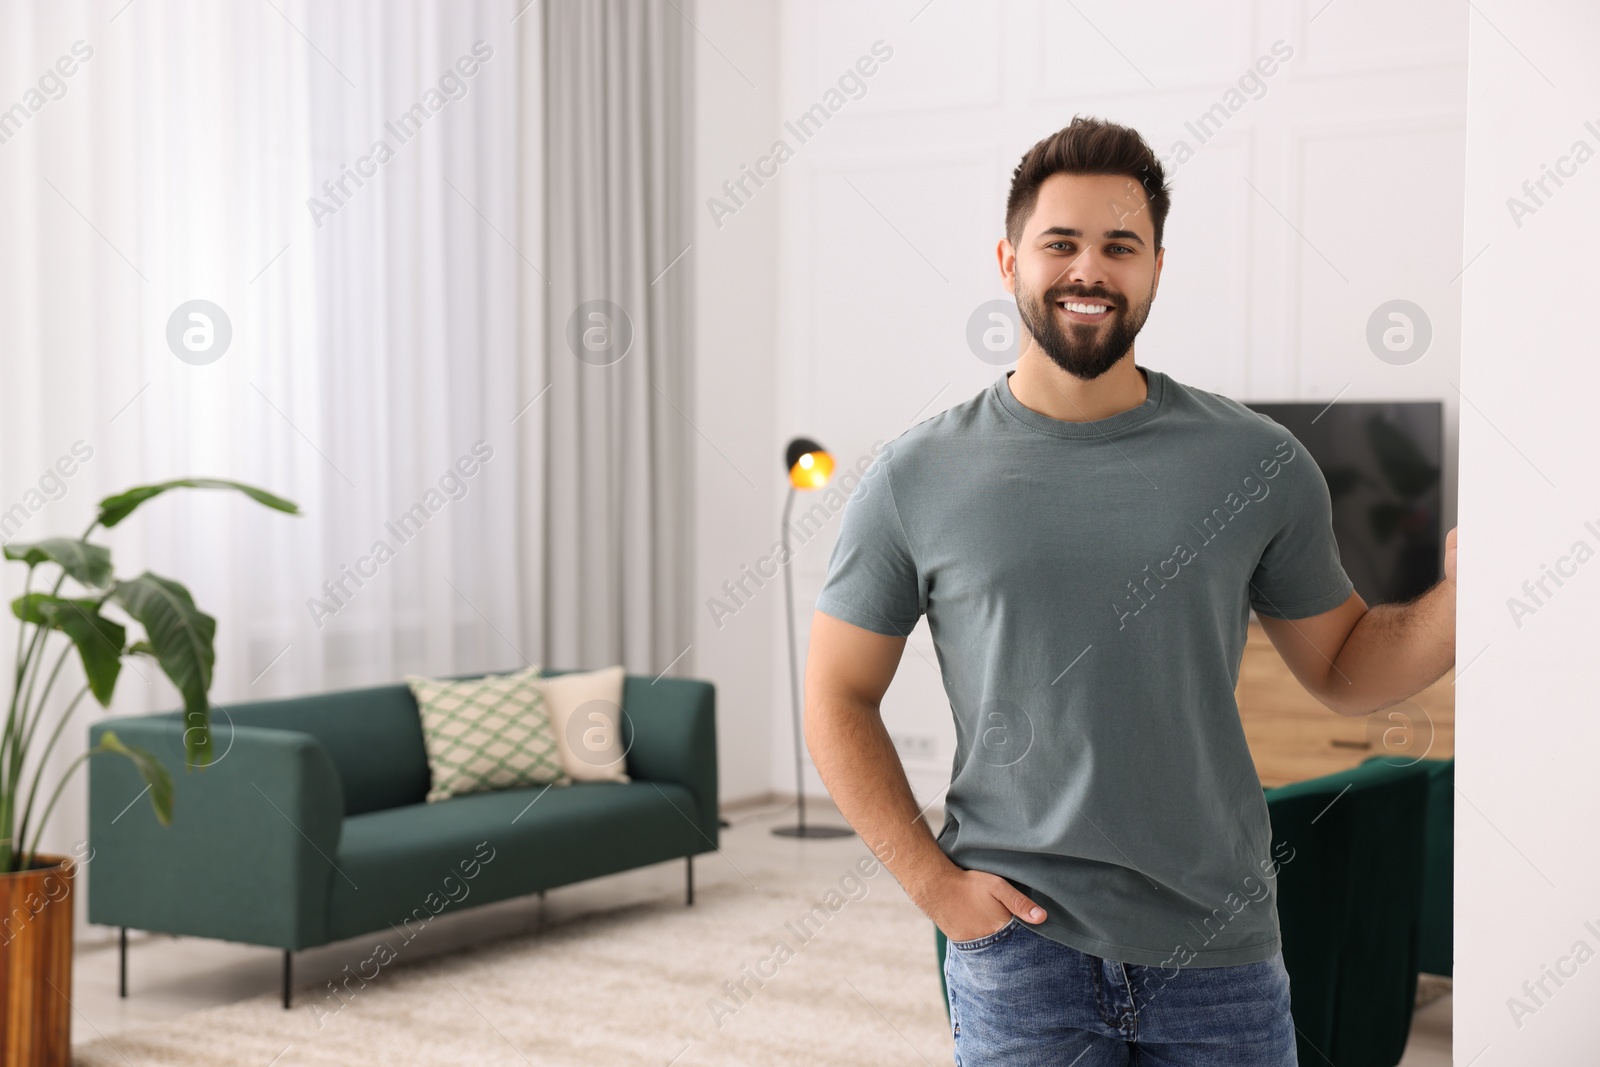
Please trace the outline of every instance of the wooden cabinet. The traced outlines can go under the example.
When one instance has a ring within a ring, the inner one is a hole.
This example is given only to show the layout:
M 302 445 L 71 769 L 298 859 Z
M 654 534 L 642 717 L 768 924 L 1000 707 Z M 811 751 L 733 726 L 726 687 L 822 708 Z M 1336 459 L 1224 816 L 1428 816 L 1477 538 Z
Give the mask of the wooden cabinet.
M 1454 669 L 1412 699 L 1362 718 L 1341 716 L 1321 705 L 1295 679 L 1258 622 L 1252 617 L 1241 665 L 1236 697 L 1244 730 L 1262 785 L 1272 787 L 1349 769 L 1373 755 L 1385 754 L 1399 761 L 1453 756 L 1454 730 Z

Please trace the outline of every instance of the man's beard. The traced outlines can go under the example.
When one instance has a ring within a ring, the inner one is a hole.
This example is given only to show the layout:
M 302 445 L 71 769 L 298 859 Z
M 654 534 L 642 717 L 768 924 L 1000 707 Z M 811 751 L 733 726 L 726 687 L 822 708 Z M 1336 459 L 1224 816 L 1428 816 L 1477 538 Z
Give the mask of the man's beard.
M 1081 290 L 1073 287 L 1051 289 L 1042 298 L 1026 289 L 1019 276 L 1017 282 L 1018 311 L 1023 323 L 1037 344 L 1054 363 L 1066 372 L 1086 381 L 1100 377 L 1127 353 L 1148 317 L 1152 299 L 1130 310 L 1125 299 L 1102 289 Z M 1065 299 L 1089 303 L 1103 303 L 1110 306 L 1109 323 L 1095 324 L 1062 320 L 1055 302 Z

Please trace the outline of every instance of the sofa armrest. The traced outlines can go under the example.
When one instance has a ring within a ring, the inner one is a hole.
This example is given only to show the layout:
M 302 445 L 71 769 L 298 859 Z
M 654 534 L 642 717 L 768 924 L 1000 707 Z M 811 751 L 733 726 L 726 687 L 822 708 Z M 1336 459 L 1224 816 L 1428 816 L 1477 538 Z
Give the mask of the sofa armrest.
M 166 767 L 175 786 L 172 824 L 161 826 L 130 760 L 101 754 L 89 759 L 89 921 L 97 923 L 294 949 L 325 943 L 327 901 L 343 823 L 343 789 L 331 758 L 314 736 L 302 732 L 230 725 L 224 716 L 213 716 L 216 756 L 205 768 L 184 769 L 181 719 L 175 714 L 106 719 L 90 728 L 91 747 L 109 729 L 128 745 L 146 749 Z
M 684 813 L 695 825 L 704 843 L 703 852 L 719 849 L 719 797 L 714 685 L 695 679 L 660 678 L 652 682 L 651 678 L 630 675 L 625 680 L 623 705 L 625 727 L 626 771 L 635 781 L 672 782 L 686 787 L 695 797 L 698 810 Z

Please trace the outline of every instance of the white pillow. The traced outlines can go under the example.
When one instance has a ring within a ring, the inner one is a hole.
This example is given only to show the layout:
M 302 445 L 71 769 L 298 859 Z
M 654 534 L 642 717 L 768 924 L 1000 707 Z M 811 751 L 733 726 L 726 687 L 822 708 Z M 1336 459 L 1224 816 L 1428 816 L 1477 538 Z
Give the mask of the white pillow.
M 544 708 L 552 725 L 560 758 L 567 775 L 573 780 L 631 782 L 626 773 L 622 735 L 622 697 L 625 669 L 619 665 L 594 671 L 539 677 L 536 683 L 543 695 Z

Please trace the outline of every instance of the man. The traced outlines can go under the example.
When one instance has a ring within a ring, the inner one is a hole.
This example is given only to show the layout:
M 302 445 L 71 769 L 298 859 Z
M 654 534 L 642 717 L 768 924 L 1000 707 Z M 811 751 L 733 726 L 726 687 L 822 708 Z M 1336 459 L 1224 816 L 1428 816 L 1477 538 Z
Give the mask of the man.
M 1297 1062 L 1287 977 L 1281 958 L 1268 813 L 1233 698 L 1251 608 L 1298 681 L 1335 713 L 1360 717 L 1410 697 L 1454 665 L 1455 530 L 1447 538 L 1444 581 L 1410 603 L 1367 608 L 1339 563 L 1327 486 L 1315 462 L 1285 428 L 1230 399 L 1183 384 L 1135 361 L 1134 342 L 1159 288 L 1169 194 L 1161 165 L 1136 131 L 1083 117 L 1028 150 L 1014 173 L 997 261 L 1027 334 L 1015 368 L 977 396 L 909 429 L 876 460 L 849 501 L 814 617 L 806 676 L 808 749 L 845 818 L 881 854 L 908 895 L 950 939 L 946 970 L 958 1064 L 1281 1066 Z M 878 711 L 910 632 L 925 612 L 956 721 L 958 748 L 938 839 L 922 818 Z

